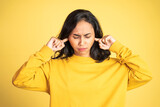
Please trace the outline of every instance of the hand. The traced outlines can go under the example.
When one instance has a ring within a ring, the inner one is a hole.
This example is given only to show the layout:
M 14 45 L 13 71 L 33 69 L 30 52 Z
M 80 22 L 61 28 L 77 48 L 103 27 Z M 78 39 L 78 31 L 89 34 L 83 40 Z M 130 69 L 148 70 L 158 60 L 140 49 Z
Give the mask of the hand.
M 65 47 L 65 44 L 64 43 L 68 41 L 68 38 L 61 40 L 57 38 L 53 37 L 51 37 L 51 38 L 46 45 L 47 46 L 54 51 L 56 51 L 60 50 Z
M 108 35 L 106 36 L 105 36 L 102 38 L 95 38 L 95 41 L 98 41 L 99 43 L 100 48 L 104 50 L 109 50 L 112 44 L 116 41 L 112 36 Z

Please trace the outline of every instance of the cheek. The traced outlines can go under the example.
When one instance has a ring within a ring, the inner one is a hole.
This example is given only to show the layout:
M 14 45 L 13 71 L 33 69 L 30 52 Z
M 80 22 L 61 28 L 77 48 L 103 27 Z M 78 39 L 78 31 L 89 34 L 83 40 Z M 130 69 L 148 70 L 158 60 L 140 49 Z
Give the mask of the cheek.
M 92 46 L 94 42 L 94 38 L 93 38 L 89 40 L 88 39 L 88 43 L 90 47 Z
M 71 38 L 69 38 L 69 41 L 72 47 L 76 47 L 77 44 L 76 41 Z

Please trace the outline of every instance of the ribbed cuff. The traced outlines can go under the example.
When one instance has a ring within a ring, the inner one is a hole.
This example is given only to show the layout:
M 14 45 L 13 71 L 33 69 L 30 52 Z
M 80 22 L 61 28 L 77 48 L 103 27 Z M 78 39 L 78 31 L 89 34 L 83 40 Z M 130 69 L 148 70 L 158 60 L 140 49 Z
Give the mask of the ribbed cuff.
M 119 52 L 124 46 L 124 45 L 120 43 L 120 42 L 116 40 L 111 46 L 109 50 L 115 53 L 119 53 Z
M 50 58 L 54 53 L 54 51 L 47 46 L 45 44 L 39 51 L 43 56 L 45 58 Z

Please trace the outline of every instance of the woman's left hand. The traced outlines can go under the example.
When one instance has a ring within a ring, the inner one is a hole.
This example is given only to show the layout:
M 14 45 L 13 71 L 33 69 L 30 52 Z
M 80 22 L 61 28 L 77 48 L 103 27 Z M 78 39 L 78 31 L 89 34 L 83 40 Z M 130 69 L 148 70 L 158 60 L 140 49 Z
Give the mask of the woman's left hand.
M 99 43 L 100 48 L 104 50 L 109 50 L 112 44 L 116 41 L 112 36 L 108 35 L 106 36 L 105 36 L 101 38 L 95 38 L 95 41 L 98 41 Z

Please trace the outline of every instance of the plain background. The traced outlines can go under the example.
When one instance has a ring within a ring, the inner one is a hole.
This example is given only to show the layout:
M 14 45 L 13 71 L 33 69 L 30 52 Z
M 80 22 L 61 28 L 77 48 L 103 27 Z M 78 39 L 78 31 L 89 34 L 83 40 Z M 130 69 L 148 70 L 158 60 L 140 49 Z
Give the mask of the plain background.
M 153 75 L 153 79 L 147 84 L 135 89 L 128 91 L 126 101 L 126 107 L 160 107 L 160 101 L 159 103 L 160 95 L 160 71 L 159 67 L 160 55 L 160 41 L 160 0 L 0 0 L 0 51 L 0 86 L 0 107 L 49 107 L 49 102 L 50 96 L 43 92 L 30 91 L 17 88 L 12 85 L 12 78 L 15 73 L 20 67 L 24 62 L 28 60 L 29 56 L 40 50 L 42 46 L 46 44 L 52 36 L 56 36 L 60 31 L 62 27 L 64 21 L 68 14 L 72 11 L 79 8 L 90 10 L 98 19 L 105 35 L 110 35 L 123 44 L 128 47 L 135 53 L 139 54 L 142 59 L 144 59 L 149 66 L 151 71 Z M 113 52 L 113 57 L 115 56 Z

